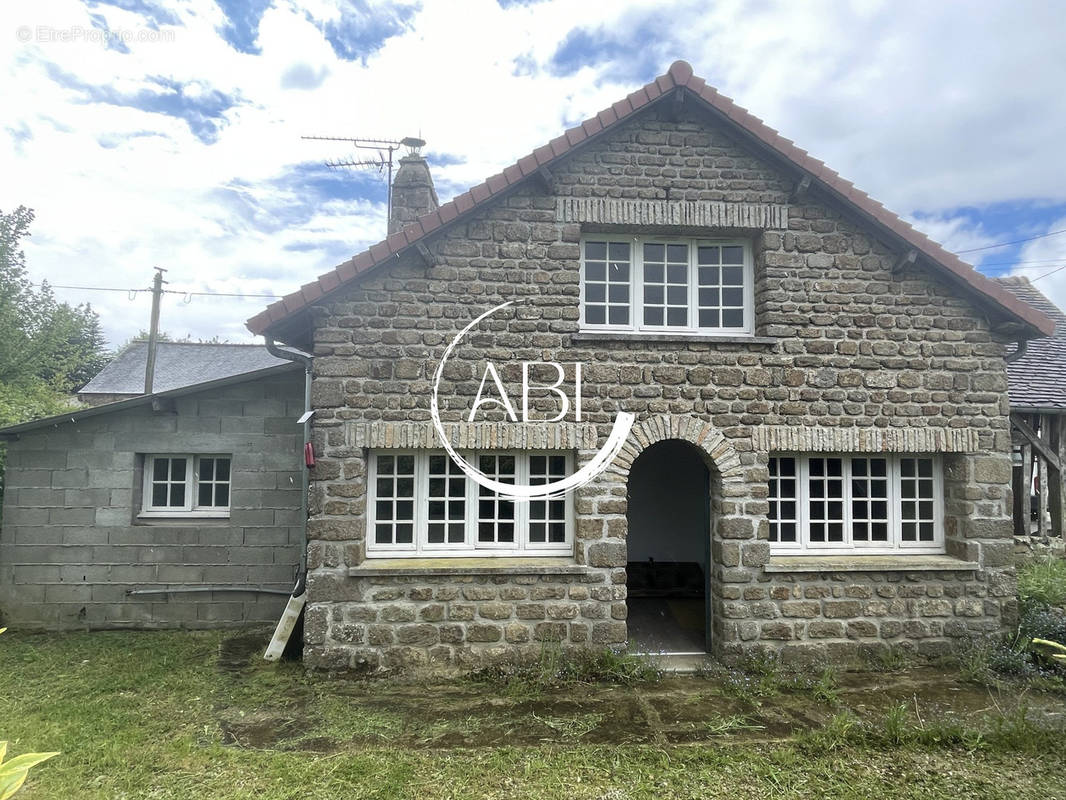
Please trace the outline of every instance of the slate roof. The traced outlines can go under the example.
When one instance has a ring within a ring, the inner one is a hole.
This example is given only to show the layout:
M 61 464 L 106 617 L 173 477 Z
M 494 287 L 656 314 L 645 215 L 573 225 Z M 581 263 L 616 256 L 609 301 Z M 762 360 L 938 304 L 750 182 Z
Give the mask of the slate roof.
M 1030 340 L 1025 353 L 1021 358 L 1008 364 L 1009 390 L 1011 408 L 1017 410 L 1056 409 L 1066 409 L 1066 315 L 1024 277 L 1013 276 L 996 279 L 998 283 L 1024 302 L 1048 315 L 1057 325 L 1053 336 Z
M 16 439 L 20 433 L 48 427 L 57 428 L 61 425 L 74 424 L 88 418 L 153 404 L 160 400 L 165 400 L 201 392 L 210 392 L 217 389 L 251 380 L 281 374 L 301 368 L 299 363 L 283 360 L 279 363 L 253 372 L 234 375 L 171 390 L 154 392 L 149 395 L 142 394 L 98 405 L 72 409 L 60 414 L 0 428 L 0 441 Z
M 591 140 L 600 137 L 648 105 L 678 97 L 691 97 L 722 119 L 734 125 L 764 150 L 788 163 L 817 188 L 853 209 L 905 249 L 915 249 L 922 258 L 917 259 L 962 285 L 1015 322 L 1023 323 L 1030 335 L 1048 335 L 1055 329 L 1051 320 L 919 232 L 816 159 L 694 75 L 690 64 L 678 60 L 661 76 L 493 176 L 354 257 L 278 301 L 245 323 L 253 334 L 283 336 L 282 329 L 317 302 L 369 270 L 423 242 L 426 237 L 465 218 L 484 203 L 498 197 Z
M 157 352 L 153 391 L 159 393 L 235 376 L 289 363 L 272 355 L 262 345 L 159 342 Z M 147 354 L 147 341 L 134 341 L 119 353 L 102 371 L 80 390 L 78 394 L 137 395 L 143 394 Z

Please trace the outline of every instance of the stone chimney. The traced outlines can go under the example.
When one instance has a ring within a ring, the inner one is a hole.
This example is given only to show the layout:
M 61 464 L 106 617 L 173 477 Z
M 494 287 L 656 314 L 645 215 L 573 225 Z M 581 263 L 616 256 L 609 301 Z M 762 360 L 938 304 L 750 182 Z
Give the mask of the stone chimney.
M 412 152 L 401 158 L 392 186 L 392 205 L 388 228 L 389 235 L 398 231 L 421 216 L 436 210 L 439 204 L 427 163 L 424 157 L 418 152 L 418 148 L 412 148 Z

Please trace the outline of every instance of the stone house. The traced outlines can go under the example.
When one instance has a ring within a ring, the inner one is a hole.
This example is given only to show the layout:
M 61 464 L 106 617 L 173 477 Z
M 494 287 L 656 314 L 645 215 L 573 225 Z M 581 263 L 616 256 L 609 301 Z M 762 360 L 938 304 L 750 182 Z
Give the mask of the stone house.
M 4 624 L 33 628 L 207 627 L 277 621 L 301 565 L 304 535 L 302 430 L 297 421 L 305 409 L 303 368 L 258 346 L 161 343 L 156 362 L 155 393 L 143 395 L 146 353 L 143 343 L 133 343 L 83 389 L 89 402 L 108 402 L 0 430 L 7 452 L 0 548 L 0 615 Z
M 915 230 L 677 63 L 664 75 L 439 208 L 422 157 L 408 154 L 398 175 L 413 202 L 393 198 L 408 225 L 248 321 L 252 332 L 312 352 L 315 466 L 311 473 L 305 659 L 319 668 L 465 667 L 536 655 L 548 641 L 575 648 L 632 647 L 642 651 L 707 652 L 728 658 L 766 647 L 792 663 L 852 659 L 897 645 L 936 655 L 960 637 L 997 630 L 1015 614 L 1011 542 L 1011 444 L 1005 356 L 1011 343 L 1050 334 L 1054 323 Z M 561 479 L 595 460 L 624 411 L 637 416 L 614 460 L 579 490 L 551 498 L 509 501 L 482 484 L 534 487 Z M 444 440 L 482 476 L 476 479 L 447 454 L 431 414 L 435 378 Z M 559 389 L 525 393 L 522 379 Z

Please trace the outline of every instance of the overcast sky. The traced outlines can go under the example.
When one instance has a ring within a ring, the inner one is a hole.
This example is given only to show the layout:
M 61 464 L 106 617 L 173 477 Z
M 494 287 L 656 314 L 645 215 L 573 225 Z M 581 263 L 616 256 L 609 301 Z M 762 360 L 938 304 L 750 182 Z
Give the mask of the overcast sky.
M 26 250 L 32 277 L 63 285 L 145 288 L 156 265 L 168 269 L 169 288 L 189 292 L 283 295 L 384 237 L 385 181 L 374 171 L 328 170 L 324 160 L 355 155 L 345 143 L 301 141 L 305 134 L 396 139 L 421 134 L 442 203 L 685 59 L 701 77 L 952 250 L 961 251 L 1066 229 L 1066 55 L 1066 14 L 1059 2 L 794 2 L 702 2 L 692 3 L 448 0 L 401 3 L 342 0 L 4 0 L 0 10 L 0 205 L 3 212 L 23 203 L 38 214 Z M 253 341 L 242 324 L 271 300 L 171 295 L 164 302 L 161 326 L 175 336 Z M 963 255 L 987 274 L 1045 275 L 1066 262 L 1066 234 Z M 114 346 L 148 326 L 149 295 L 58 289 L 61 299 L 93 303 Z M 1065 269 L 1035 284 L 1066 308 Z

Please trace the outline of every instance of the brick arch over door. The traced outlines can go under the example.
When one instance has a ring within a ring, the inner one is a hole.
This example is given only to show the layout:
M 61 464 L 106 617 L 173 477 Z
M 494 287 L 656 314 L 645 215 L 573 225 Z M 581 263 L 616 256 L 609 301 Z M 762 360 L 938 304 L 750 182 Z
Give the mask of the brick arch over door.
M 738 628 L 733 618 L 744 611 L 732 608 L 736 603 L 725 586 L 735 582 L 745 583 L 752 579 L 751 568 L 760 567 L 769 557 L 767 542 L 754 542 L 766 512 L 756 514 L 767 502 L 752 485 L 749 470 L 730 441 L 707 421 L 685 416 L 654 415 L 637 421 L 618 456 L 602 477 L 610 494 L 617 498 L 627 498 L 626 488 L 632 465 L 643 452 L 657 443 L 671 440 L 689 443 L 701 454 L 711 476 L 711 541 L 710 590 L 712 601 L 712 652 L 720 656 L 734 650 L 739 640 Z M 616 508 L 618 524 L 626 526 L 627 501 L 622 501 L 622 508 Z
M 730 442 L 708 422 L 691 417 L 659 415 L 646 418 L 635 423 L 625 444 L 609 470 L 625 481 L 628 477 L 630 468 L 638 456 L 649 447 L 659 442 L 669 440 L 680 440 L 690 443 L 702 452 L 715 480 L 723 484 L 744 483 L 744 471 L 740 457 Z

